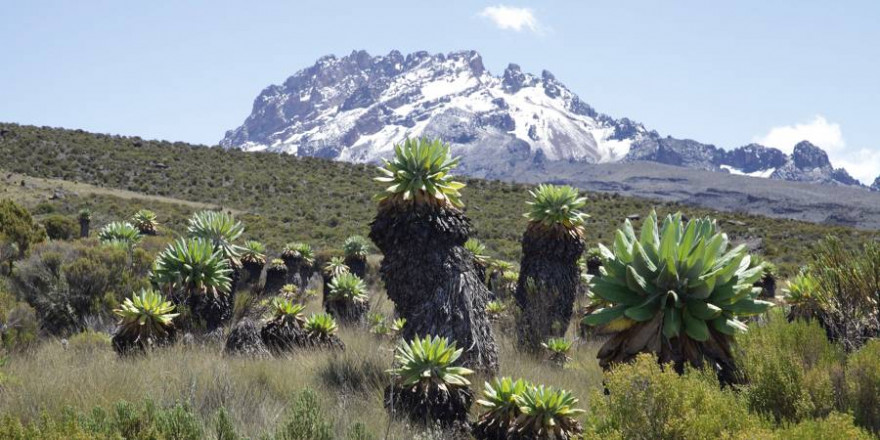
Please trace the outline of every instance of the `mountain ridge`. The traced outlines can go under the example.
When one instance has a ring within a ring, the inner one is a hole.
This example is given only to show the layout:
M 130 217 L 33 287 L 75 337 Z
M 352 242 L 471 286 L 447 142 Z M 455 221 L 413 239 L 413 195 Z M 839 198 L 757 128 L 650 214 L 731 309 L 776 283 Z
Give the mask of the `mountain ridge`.
M 546 70 L 539 75 L 524 72 L 517 64 L 511 64 L 499 75 L 492 75 L 484 66 L 481 55 L 474 50 L 435 54 L 422 51 L 404 55 L 395 50 L 386 55 L 372 56 L 365 51 L 354 51 L 345 57 L 323 56 L 313 65 L 299 71 L 280 84 L 267 87 L 256 98 L 251 113 L 241 126 L 226 132 L 220 146 L 248 151 L 270 151 L 356 162 L 375 162 L 391 153 L 393 144 L 414 136 L 441 137 L 452 145 L 454 154 L 462 155 L 462 172 L 477 177 L 509 179 L 513 163 L 532 163 L 537 170 L 546 160 L 592 164 L 614 162 L 649 161 L 690 168 L 784 180 L 868 188 L 841 168 L 834 168 L 821 148 L 804 141 L 789 155 L 777 149 L 754 144 L 727 150 L 693 140 L 665 137 L 628 118 L 614 118 L 595 110 Z

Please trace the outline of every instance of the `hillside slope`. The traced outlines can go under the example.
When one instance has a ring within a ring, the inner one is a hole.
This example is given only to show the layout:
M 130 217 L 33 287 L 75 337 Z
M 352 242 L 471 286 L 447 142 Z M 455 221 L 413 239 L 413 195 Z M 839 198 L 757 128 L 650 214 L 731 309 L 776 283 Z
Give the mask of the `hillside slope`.
M 306 240 L 321 248 L 337 247 L 350 234 L 365 234 L 375 212 L 375 204 L 370 197 L 381 187 L 371 180 L 375 173 L 370 166 L 268 153 L 248 153 L 137 138 L 92 134 L 83 131 L 0 124 L 0 157 L 8 158 L 0 167 L 8 171 L 36 177 L 59 179 L 206 204 L 210 206 L 237 209 L 248 227 L 247 236 L 266 241 L 274 250 L 289 240 Z M 681 210 L 692 216 L 713 215 L 719 218 L 722 226 L 735 240 L 748 241 L 755 249 L 790 269 L 804 260 L 808 246 L 825 235 L 834 234 L 851 243 L 878 237 L 880 233 L 783 219 L 774 219 L 741 213 L 720 213 L 707 209 L 614 194 L 590 193 L 588 242 L 608 241 L 614 231 L 628 215 L 648 213 L 653 207 L 662 212 Z M 463 193 L 468 215 L 473 219 L 476 235 L 487 243 L 493 255 L 514 260 L 518 258 L 520 236 L 525 227 L 524 210 L 529 187 L 523 184 L 467 179 Z M 16 181 L 0 180 L 3 191 L 12 191 Z M 68 206 L 68 212 L 74 212 L 75 206 Z

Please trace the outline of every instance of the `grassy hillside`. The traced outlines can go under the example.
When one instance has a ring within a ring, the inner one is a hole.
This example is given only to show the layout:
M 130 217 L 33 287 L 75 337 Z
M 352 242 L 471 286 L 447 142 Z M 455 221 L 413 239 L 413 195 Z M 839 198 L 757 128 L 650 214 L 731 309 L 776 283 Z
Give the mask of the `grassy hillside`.
M 98 224 L 125 216 L 144 205 L 163 215 L 163 221 L 174 231 L 192 210 L 205 206 L 235 210 L 248 227 L 247 237 L 262 240 L 275 249 L 290 240 L 306 240 L 321 248 L 336 247 L 348 234 L 366 234 L 376 207 L 371 197 L 380 187 L 370 179 L 375 175 L 371 166 L 265 153 L 246 153 L 186 144 L 89 133 L 81 131 L 0 123 L 0 157 L 4 157 L 1 198 L 28 191 L 12 173 L 91 185 L 73 191 L 62 199 L 43 201 L 37 212 L 52 211 L 72 214 L 82 206 L 92 206 Z M 608 242 L 612 232 L 628 215 L 648 213 L 653 207 L 662 212 L 680 210 L 692 216 L 712 215 L 719 218 L 723 229 L 737 240 L 750 241 L 759 252 L 780 264 L 782 270 L 789 273 L 804 260 L 809 246 L 825 235 L 836 235 L 849 244 L 880 237 L 877 231 L 866 231 L 734 213 L 719 213 L 705 209 L 610 194 L 591 193 L 589 243 Z M 476 235 L 486 242 L 494 256 L 518 260 L 520 236 L 525 227 L 524 202 L 528 197 L 528 185 L 469 179 L 463 193 L 469 216 L 473 219 Z M 55 190 L 49 180 L 43 191 L 29 196 L 32 209 Z M 131 192 L 156 198 L 130 198 Z

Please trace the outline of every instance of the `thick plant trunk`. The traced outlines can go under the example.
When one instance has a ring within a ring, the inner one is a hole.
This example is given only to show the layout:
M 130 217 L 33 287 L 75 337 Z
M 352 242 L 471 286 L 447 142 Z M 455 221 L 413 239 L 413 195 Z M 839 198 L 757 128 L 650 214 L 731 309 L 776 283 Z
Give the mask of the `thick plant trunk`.
M 307 336 L 308 345 L 313 349 L 324 350 L 328 350 L 345 351 L 345 344 L 337 335 L 333 334 L 331 335 L 313 336 L 311 335 Z
M 322 302 L 325 306 L 325 310 L 328 302 L 328 298 L 330 294 L 330 282 L 332 281 L 332 277 L 322 272 L 321 276 L 322 276 L 323 285 L 322 292 Z
M 270 267 L 267 271 L 264 292 L 268 295 L 274 295 L 279 293 L 281 289 L 287 282 L 287 270 L 279 267 Z
M 339 300 L 327 301 L 325 300 L 323 304 L 326 312 L 333 316 L 340 324 L 349 325 L 361 325 L 365 324 L 367 315 L 369 311 L 369 303 L 366 301 L 355 301 Z
M 167 328 L 167 334 L 161 337 L 153 338 L 142 338 L 138 339 L 134 335 L 117 331 L 111 338 L 111 343 L 114 350 L 121 356 L 129 355 L 140 354 L 152 349 L 170 345 L 174 343 L 176 339 L 176 330 L 172 327 Z
M 754 286 L 762 288 L 760 298 L 765 299 L 771 299 L 775 298 L 776 294 L 776 282 L 775 278 L 771 275 L 765 275 L 762 279 L 755 283 Z
M 295 284 L 298 288 L 301 284 L 301 270 L 302 260 L 297 257 L 282 255 L 282 259 L 287 267 L 287 271 L 285 280 L 285 284 Z
M 304 295 L 307 288 L 311 279 L 315 273 L 315 267 L 304 263 L 300 264 L 298 285 L 295 283 L 299 289 L 300 292 Z
M 387 206 L 380 205 L 379 211 L 371 226 L 370 237 L 384 255 L 380 270 L 389 298 L 395 303 L 397 313 L 408 321 L 402 331 L 402 337 L 407 340 L 426 335 L 448 337 L 464 350 L 461 363 L 471 368 L 489 372 L 498 371 L 497 349 L 485 308 L 490 293 L 476 274 L 471 255 L 463 246 L 469 233 L 470 225 L 466 216 L 459 211 L 425 205 Z
M 386 387 L 384 395 L 385 407 L 397 417 L 404 417 L 415 423 L 432 427 L 435 423 L 445 428 L 457 425 L 466 425 L 470 408 L 474 400 L 473 392 L 468 387 L 450 387 L 446 389 L 442 389 L 435 385 L 428 385 L 426 390 L 419 385 L 412 387 L 403 387 L 395 385 Z
M 298 348 L 309 347 L 309 341 L 301 326 L 290 321 L 271 320 L 261 329 L 260 334 L 262 340 L 269 350 L 276 354 L 280 354 L 294 351 Z
M 211 332 L 221 327 L 228 320 L 232 317 L 233 301 L 233 293 L 224 294 L 222 293 L 216 295 L 210 294 L 191 294 L 187 300 L 188 305 L 194 318 L 196 318 L 205 325 L 205 331 Z
M 88 220 L 80 220 L 80 238 L 88 238 L 90 234 L 90 221 Z
M 225 343 L 224 354 L 256 358 L 269 358 L 271 354 L 261 338 L 260 331 L 252 319 L 244 318 L 237 323 L 231 331 Z
M 683 333 L 677 337 L 669 339 L 662 335 L 663 313 L 658 313 L 654 319 L 636 325 L 611 337 L 600 349 L 597 355 L 601 367 L 607 371 L 617 364 L 632 362 L 639 353 L 654 353 L 661 364 L 671 363 L 679 374 L 683 373 L 685 365 L 700 368 L 706 366 L 715 370 L 720 382 L 724 385 L 739 383 L 741 379 L 738 375 L 732 354 L 729 337 L 710 328 L 708 341 L 703 342 L 695 341 Z
M 522 246 L 523 252 L 520 274 L 515 293 L 517 303 L 521 311 L 518 325 L 519 341 L 522 348 L 534 352 L 541 348 L 541 343 L 552 337 L 564 337 L 570 321 L 580 282 L 580 275 L 577 261 L 585 248 L 583 238 L 561 229 L 549 228 L 533 223 L 528 228 L 523 237 Z
M 366 259 L 352 256 L 348 257 L 345 257 L 344 263 L 348 266 L 350 272 L 356 275 L 361 279 L 365 279 L 366 275 Z
M 243 262 L 243 268 L 246 275 L 245 281 L 250 285 L 252 290 L 259 290 L 259 286 L 260 278 L 262 273 L 263 265 L 256 262 Z

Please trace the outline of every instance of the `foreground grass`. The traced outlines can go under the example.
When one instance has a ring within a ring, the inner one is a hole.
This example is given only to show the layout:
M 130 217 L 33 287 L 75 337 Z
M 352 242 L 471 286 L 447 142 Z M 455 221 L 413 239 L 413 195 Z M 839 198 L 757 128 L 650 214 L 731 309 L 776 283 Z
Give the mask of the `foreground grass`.
M 347 329 L 340 334 L 347 347 L 345 353 L 307 352 L 284 358 L 257 360 L 224 357 L 219 346 L 187 347 L 180 345 L 142 357 L 121 360 L 106 343 L 70 344 L 65 349 L 59 340 L 47 342 L 28 355 L 12 357 L 4 369 L 8 381 L 0 388 L 0 415 L 17 418 L 26 423 L 38 421 L 42 414 L 59 418 L 67 408 L 86 410 L 98 406 L 110 409 L 117 401 L 140 402 L 149 400 L 162 408 L 182 404 L 190 408 L 208 425 L 221 407 L 226 409 L 240 435 L 253 438 L 268 434 L 283 422 L 292 400 L 304 389 L 314 390 L 320 398 L 321 406 L 336 431 L 336 438 L 343 438 L 352 426 L 359 423 L 375 436 L 382 439 L 387 430 L 389 439 L 410 440 L 420 434 L 400 421 L 391 422 L 383 407 L 382 393 L 389 380 L 385 370 L 391 367 L 393 344 L 390 340 L 380 340 L 363 330 Z M 514 350 L 513 341 L 501 339 L 502 373 L 570 389 L 585 402 L 590 394 L 601 388 L 601 372 L 595 362 L 595 345 L 584 345 L 575 352 L 569 369 L 560 370 L 547 363 L 518 355 Z M 474 378 L 474 389 L 481 389 L 482 378 Z

